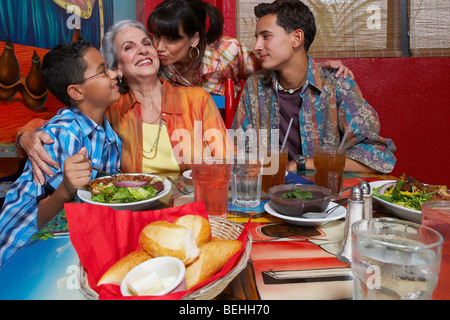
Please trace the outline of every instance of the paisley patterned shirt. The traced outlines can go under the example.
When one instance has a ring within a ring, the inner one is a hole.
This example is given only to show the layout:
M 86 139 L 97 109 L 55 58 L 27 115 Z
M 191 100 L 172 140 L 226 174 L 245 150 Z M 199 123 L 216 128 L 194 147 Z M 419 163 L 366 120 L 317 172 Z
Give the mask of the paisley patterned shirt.
M 308 57 L 309 64 L 306 82 L 302 89 L 297 92 L 303 97 L 299 115 L 301 148 L 306 157 L 313 157 L 313 146 L 326 144 L 338 146 L 344 134 L 352 119 L 354 119 L 344 145 L 347 150 L 347 157 L 364 164 L 380 172 L 387 173 L 393 170 L 396 160 L 393 153 L 396 149 L 393 141 L 379 136 L 380 124 L 377 112 L 365 101 L 357 84 L 349 76 L 346 80 L 341 77 L 337 78 L 329 71 L 318 67 L 312 59 Z M 241 96 L 233 126 L 234 130 L 240 128 L 245 131 L 253 127 L 260 136 L 263 128 L 268 138 L 279 130 L 279 110 L 278 97 L 276 88 L 278 82 L 277 73 L 266 70 L 261 70 L 252 75 L 247 81 Z

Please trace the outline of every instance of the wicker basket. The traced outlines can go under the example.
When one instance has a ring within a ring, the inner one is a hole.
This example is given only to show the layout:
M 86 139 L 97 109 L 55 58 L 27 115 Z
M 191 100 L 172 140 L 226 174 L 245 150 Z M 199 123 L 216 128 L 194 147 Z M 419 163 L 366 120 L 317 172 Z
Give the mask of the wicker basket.
M 215 280 L 200 288 L 185 295 L 182 299 L 185 300 L 208 300 L 212 299 L 221 293 L 232 280 L 246 267 L 250 254 L 252 243 L 252 238 L 249 231 L 247 238 L 246 246 L 236 266 L 227 274 L 221 278 Z M 211 232 L 214 237 L 217 237 L 230 240 L 238 238 L 244 228 L 242 225 L 217 217 L 209 216 L 209 219 L 211 227 Z M 87 278 L 87 274 L 83 267 L 80 265 L 78 278 L 80 283 L 80 290 L 86 298 L 94 300 L 98 298 L 98 294 L 90 288 Z

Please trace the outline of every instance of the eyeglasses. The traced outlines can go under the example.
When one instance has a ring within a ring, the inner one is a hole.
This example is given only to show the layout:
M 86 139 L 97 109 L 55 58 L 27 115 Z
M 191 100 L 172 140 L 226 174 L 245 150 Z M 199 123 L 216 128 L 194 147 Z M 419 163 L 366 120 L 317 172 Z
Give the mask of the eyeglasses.
M 77 82 L 76 82 L 72 84 L 77 84 L 88 80 L 98 76 L 98 75 L 103 74 L 107 77 L 109 77 L 109 68 L 103 68 L 105 69 L 100 72 L 94 75 L 83 79 Z

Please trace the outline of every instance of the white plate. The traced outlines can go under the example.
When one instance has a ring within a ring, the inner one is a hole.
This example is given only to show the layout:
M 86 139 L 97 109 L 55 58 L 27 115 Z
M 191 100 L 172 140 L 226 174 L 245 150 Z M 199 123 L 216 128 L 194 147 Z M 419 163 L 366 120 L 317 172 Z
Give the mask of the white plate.
M 421 211 L 411 209 L 395 204 L 389 202 L 373 196 L 374 201 L 377 201 L 384 208 L 391 212 L 395 215 L 403 219 L 417 223 L 421 223 Z M 396 180 L 383 180 L 381 181 L 370 182 L 371 189 L 377 188 L 387 183 L 396 182 Z
M 347 211 L 345 207 L 341 206 L 334 210 L 330 215 L 325 218 L 316 219 L 292 217 L 281 214 L 270 206 L 270 201 L 265 204 L 264 208 L 268 213 L 285 221 L 292 224 L 304 226 L 314 226 L 323 225 L 331 221 L 337 220 L 342 218 L 346 216 Z M 339 204 L 331 201 L 330 202 L 327 208 L 328 209 Z
M 192 178 L 191 174 L 192 170 L 188 170 L 183 172 L 183 176 L 187 178 L 192 180 Z
M 153 198 L 141 201 L 130 203 L 125 203 L 113 204 L 96 202 L 91 200 L 91 192 L 84 189 L 78 190 L 77 194 L 81 201 L 87 203 L 106 206 L 110 207 L 116 210 L 125 210 L 140 211 L 145 209 L 149 207 L 151 203 L 165 196 L 170 191 L 172 186 L 170 182 L 166 179 L 163 179 L 164 189 Z M 141 173 L 127 173 L 127 175 L 144 175 L 152 177 L 158 177 L 154 175 L 147 174 Z M 98 179 L 107 178 L 107 177 L 103 177 Z

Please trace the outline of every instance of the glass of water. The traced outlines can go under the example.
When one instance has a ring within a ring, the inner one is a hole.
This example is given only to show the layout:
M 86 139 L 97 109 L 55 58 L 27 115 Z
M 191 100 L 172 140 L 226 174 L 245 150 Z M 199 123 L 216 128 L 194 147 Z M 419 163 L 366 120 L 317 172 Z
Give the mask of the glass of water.
M 255 207 L 260 204 L 261 194 L 262 168 L 262 163 L 257 152 L 257 151 L 244 151 L 235 154 L 234 161 L 231 172 L 231 181 L 232 201 L 233 205 L 241 207 Z
M 352 225 L 352 267 L 354 289 L 353 290 L 353 298 L 357 300 L 395 300 L 399 299 L 410 300 L 430 300 L 437 283 L 440 266 L 443 237 L 433 229 L 419 224 L 401 220 L 385 218 L 360 220 Z

